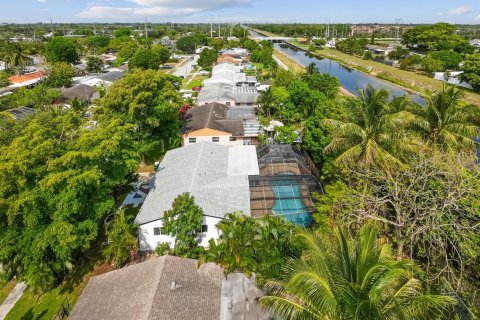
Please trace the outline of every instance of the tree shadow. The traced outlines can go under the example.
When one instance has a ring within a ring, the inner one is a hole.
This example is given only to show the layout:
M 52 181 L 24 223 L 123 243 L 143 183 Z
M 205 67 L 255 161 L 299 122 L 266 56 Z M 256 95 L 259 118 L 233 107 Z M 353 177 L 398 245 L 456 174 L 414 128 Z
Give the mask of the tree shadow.
M 33 307 L 32 307 L 19 319 L 22 320 L 39 320 L 41 319 L 46 315 L 48 311 L 46 310 L 44 310 L 37 315 L 35 316 L 34 312 L 33 311 Z

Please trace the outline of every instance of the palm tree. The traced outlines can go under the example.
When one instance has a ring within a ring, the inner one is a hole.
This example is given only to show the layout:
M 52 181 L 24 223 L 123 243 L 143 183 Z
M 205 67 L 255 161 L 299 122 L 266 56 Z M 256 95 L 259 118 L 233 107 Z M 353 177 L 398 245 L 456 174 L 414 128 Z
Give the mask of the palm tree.
M 30 59 L 25 53 L 23 48 L 20 44 L 16 43 L 11 43 L 7 48 L 5 55 L 6 65 L 10 68 L 14 68 L 18 74 L 21 74 L 21 71 L 26 64 L 31 61 L 31 57 Z
M 249 276 L 254 272 L 257 267 L 257 263 L 254 257 L 255 240 L 253 236 L 256 232 L 256 226 L 254 221 L 244 215 L 240 212 L 236 212 L 226 215 L 226 219 L 219 222 L 216 226 L 221 235 L 217 242 L 210 238 L 208 251 L 200 257 L 199 264 L 206 262 L 214 262 L 222 266 L 227 274 L 231 272 L 242 272 Z
M 307 75 L 311 75 L 315 73 L 318 73 L 318 69 L 315 63 L 311 62 L 313 63 L 311 63 L 307 66 L 306 73 Z
M 285 267 L 283 276 L 280 280 L 267 282 L 268 295 L 261 298 L 259 302 L 273 317 L 281 319 L 320 319 L 324 320 L 349 319 L 369 320 L 384 319 L 440 319 L 456 301 L 451 297 L 423 294 L 420 281 L 412 276 L 409 271 L 412 267 L 411 261 L 396 261 L 390 252 L 390 247 L 382 243 L 377 239 L 378 232 L 374 227 L 368 225 L 360 230 L 358 240 L 349 241 L 339 229 L 323 235 L 316 233 L 304 233 L 299 234 L 306 247 L 302 258 L 291 260 Z
M 347 107 L 350 118 L 347 122 L 331 119 L 323 120 L 326 124 L 331 126 L 333 130 L 331 143 L 325 149 L 325 153 L 337 155 L 336 162 L 346 164 L 359 163 L 369 166 L 376 166 L 388 170 L 393 166 L 403 166 L 401 158 L 420 147 L 420 142 L 414 137 L 405 133 L 404 128 L 408 122 L 410 114 L 405 111 L 399 111 L 398 106 L 402 104 L 398 101 L 389 103 L 390 93 L 385 89 L 376 90 L 370 85 L 363 89 L 359 89 L 357 98 L 348 98 Z
M 472 149 L 478 144 L 472 139 L 480 136 L 480 107 L 472 105 L 466 106 L 459 105 L 465 94 L 453 86 L 444 86 L 442 90 L 432 95 L 429 99 L 425 107 L 412 108 L 411 111 L 415 118 L 413 122 L 420 130 L 429 142 L 451 149 L 456 149 L 461 148 Z
M 270 87 L 263 91 L 262 91 L 258 99 L 258 104 L 259 108 L 258 110 L 265 116 L 269 119 L 271 119 L 271 117 L 274 111 L 275 105 L 275 101 L 271 87 Z
M 132 251 L 137 251 L 137 241 L 136 234 L 138 227 L 133 222 L 133 217 L 126 215 L 124 209 L 114 215 L 114 219 L 106 225 L 106 231 L 108 242 L 107 246 L 104 251 L 104 255 L 107 260 L 112 262 L 115 266 L 119 267 L 126 263 Z

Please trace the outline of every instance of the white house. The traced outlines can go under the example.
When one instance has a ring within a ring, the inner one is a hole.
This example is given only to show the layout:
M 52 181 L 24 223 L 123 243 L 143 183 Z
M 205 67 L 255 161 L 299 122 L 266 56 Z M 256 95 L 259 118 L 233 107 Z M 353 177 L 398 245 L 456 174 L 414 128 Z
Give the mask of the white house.
M 236 211 L 241 211 L 245 214 L 250 215 L 250 196 L 248 175 L 259 175 L 256 151 L 254 146 L 234 146 L 230 147 L 209 142 L 201 142 L 168 151 L 159 166 L 155 179 L 155 184 L 149 193 L 135 220 L 139 227 L 139 242 L 141 251 L 150 251 L 155 249 L 159 242 L 168 242 L 173 245 L 174 239 L 162 232 L 162 217 L 165 211 L 171 209 L 172 203 L 178 195 L 188 192 L 195 198 L 195 203 L 201 207 L 204 213 L 201 237 L 199 241 L 202 246 L 208 246 L 208 240 L 219 236 L 215 226 L 226 214 Z

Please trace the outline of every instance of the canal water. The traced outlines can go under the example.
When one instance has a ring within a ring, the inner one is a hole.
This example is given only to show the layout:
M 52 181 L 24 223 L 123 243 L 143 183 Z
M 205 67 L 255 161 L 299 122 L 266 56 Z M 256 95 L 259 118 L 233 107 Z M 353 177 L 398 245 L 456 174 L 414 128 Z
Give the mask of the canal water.
M 329 74 L 335 77 L 339 80 L 341 86 L 353 94 L 357 94 L 357 89 L 364 88 L 369 84 L 377 89 L 382 88 L 388 89 L 394 97 L 397 97 L 407 95 L 411 96 L 412 100 L 419 104 L 424 105 L 425 103 L 425 99 L 417 95 L 408 92 L 396 86 L 385 81 L 357 70 L 348 68 L 332 60 L 311 55 L 304 51 L 284 43 L 274 43 L 275 48 L 288 56 L 300 64 L 306 66 L 312 63 L 315 64 L 320 72 Z M 262 37 L 262 35 L 254 31 L 250 31 L 254 37 Z

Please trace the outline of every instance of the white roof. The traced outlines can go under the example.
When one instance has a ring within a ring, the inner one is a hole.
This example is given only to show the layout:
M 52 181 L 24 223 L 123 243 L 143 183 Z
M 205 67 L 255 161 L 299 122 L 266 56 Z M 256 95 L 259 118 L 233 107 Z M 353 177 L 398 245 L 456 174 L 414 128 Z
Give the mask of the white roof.
M 215 65 L 212 69 L 212 74 L 216 74 L 218 72 L 225 71 L 229 71 L 233 73 L 241 72 L 242 71 L 242 67 L 241 66 L 237 66 L 229 63 L 220 63 L 222 64 Z
M 223 218 L 226 214 L 239 210 L 248 215 L 250 214 L 250 197 L 248 175 L 259 175 L 259 170 L 255 146 L 237 146 L 231 147 L 209 142 L 201 142 L 172 150 L 167 153 L 160 164 L 155 179 L 155 185 L 148 195 L 135 221 L 138 225 L 161 219 L 164 212 L 170 209 L 173 201 L 180 194 L 188 192 L 195 198 L 195 202 L 203 209 L 205 215 L 219 218 Z

